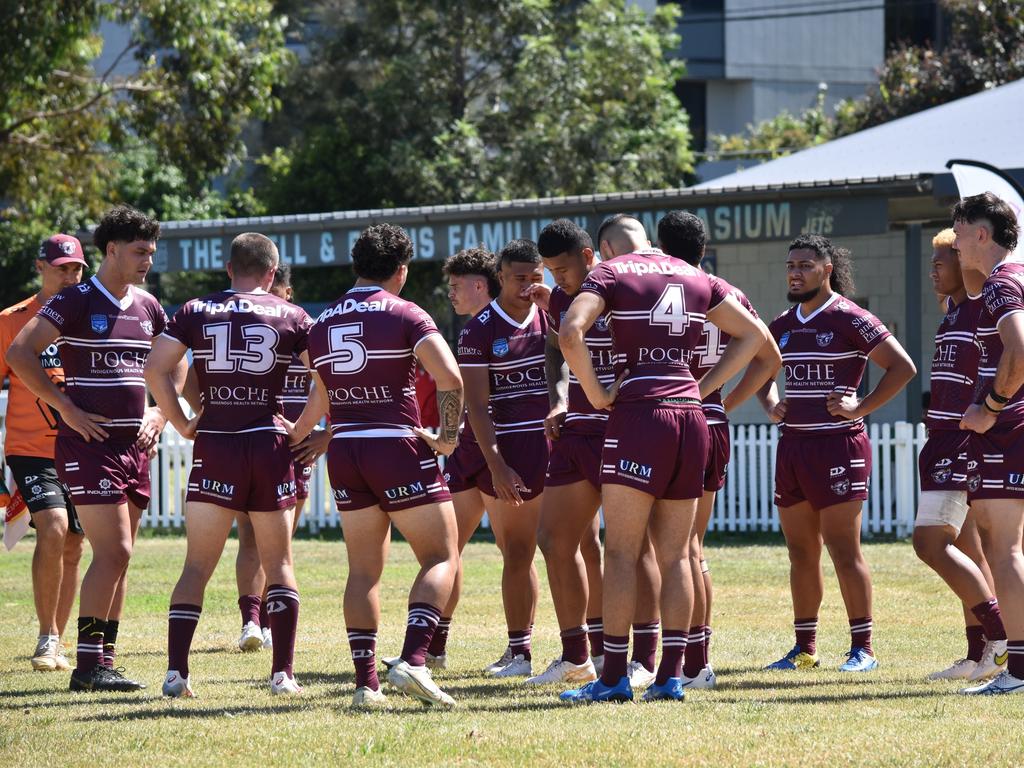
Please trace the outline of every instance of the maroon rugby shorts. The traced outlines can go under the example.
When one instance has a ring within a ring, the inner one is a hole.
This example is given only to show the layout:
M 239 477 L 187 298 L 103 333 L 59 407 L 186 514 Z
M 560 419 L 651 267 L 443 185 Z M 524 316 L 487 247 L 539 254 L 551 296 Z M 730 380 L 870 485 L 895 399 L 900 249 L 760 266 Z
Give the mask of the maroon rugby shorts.
M 968 500 L 1007 499 L 1024 499 L 1024 424 L 1015 426 L 997 426 L 982 434 L 971 433 L 968 444 Z
M 291 452 L 287 436 L 270 430 L 239 434 L 211 433 L 199 433 L 194 441 L 192 470 L 189 477 L 186 501 L 209 503 L 240 512 L 259 512 L 274 511 L 294 507 L 296 499 L 296 486 Z
M 777 448 L 775 479 L 775 504 L 783 509 L 807 501 L 815 511 L 854 500 L 867 500 L 867 486 L 872 464 L 872 453 L 869 439 L 865 431 L 818 435 L 789 430 L 783 433 Z
M 150 498 L 150 462 L 146 452 L 131 441 L 86 441 L 78 436 L 58 435 L 56 440 L 55 461 L 58 475 L 68 490 L 72 503 L 78 507 L 91 505 L 131 503 L 139 508 L 147 508 Z
M 450 492 L 440 472 L 436 456 L 423 440 L 417 437 L 347 438 L 335 436 L 329 444 L 327 467 L 337 507 L 340 512 L 378 506 L 385 512 L 397 512 L 405 509 L 451 500 Z
M 652 402 L 617 403 L 609 418 L 602 454 L 602 483 L 627 486 L 650 494 L 657 499 L 677 500 L 696 499 L 702 496 L 710 439 L 707 425 L 701 406 Z
M 967 431 L 952 430 L 931 430 L 919 456 L 919 482 L 922 491 L 966 491 L 969 443 L 972 433 Z
M 463 491 L 477 488 L 480 476 L 486 469 L 486 464 L 478 443 L 471 439 L 459 442 L 454 452 L 447 458 L 444 468 L 444 478 L 451 493 L 456 494 Z
M 506 464 L 519 475 L 526 489 L 519 492 L 523 502 L 537 497 L 543 492 L 550 448 L 550 444 L 543 430 L 523 432 L 515 432 L 497 435 L 498 449 Z M 489 468 L 485 466 L 478 478 L 477 487 L 486 495 L 496 498 L 493 482 Z
M 551 447 L 545 485 L 550 487 L 574 484 L 581 481 L 586 481 L 599 491 L 601 486 L 601 458 L 604 434 L 577 434 L 563 430 L 559 438 L 551 442 Z
M 704 476 L 704 492 L 716 492 L 722 489 L 724 485 L 731 454 L 731 449 L 729 425 L 726 421 L 708 425 L 710 441 L 707 464 Z

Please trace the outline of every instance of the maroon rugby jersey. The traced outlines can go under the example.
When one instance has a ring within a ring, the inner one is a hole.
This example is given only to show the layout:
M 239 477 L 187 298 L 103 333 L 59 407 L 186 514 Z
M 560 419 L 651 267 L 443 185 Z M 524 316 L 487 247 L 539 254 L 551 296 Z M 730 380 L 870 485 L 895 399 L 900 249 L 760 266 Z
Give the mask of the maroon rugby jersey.
M 984 284 L 982 295 L 984 306 L 979 318 L 977 336 L 981 349 L 981 360 L 979 370 L 979 400 L 987 394 L 993 384 L 1003 350 L 1003 345 L 998 332 L 999 322 L 1009 315 L 1024 311 L 1024 263 L 1004 262 L 998 264 Z M 1024 386 L 1010 397 L 1010 401 L 998 415 L 997 425 L 1011 427 L 1024 423 Z M 1003 391 L 1002 396 L 1011 396 Z
M 593 293 L 604 299 L 617 359 L 615 373 L 628 369 L 629 373 L 619 388 L 618 402 L 684 398 L 700 400 L 699 386 L 690 369 L 692 357 L 700 346 L 706 314 L 727 297 L 722 282 L 714 282 L 701 270 L 656 249 L 645 250 L 604 261 L 591 271 L 581 288 L 581 292 Z
M 570 371 L 569 377 L 567 409 L 564 430 L 569 433 L 582 434 L 604 434 L 609 412 L 605 409 L 598 410 L 593 407 L 575 375 Z M 610 388 L 615 379 L 613 344 L 606 317 L 598 318 L 585 335 L 585 340 L 595 372 L 602 385 Z M 553 328 L 557 332 L 574 297 L 569 295 L 559 287 L 555 287 L 550 295 L 549 312 Z
M 296 421 L 302 413 L 308 399 L 310 388 L 310 374 L 302 360 L 298 355 L 293 355 L 290 363 L 287 369 L 283 387 L 278 400 L 284 417 L 292 422 Z
M 731 336 L 721 330 L 707 319 L 704 323 L 700 344 L 691 359 L 690 368 L 695 379 L 699 382 L 719 361 L 724 353 Z M 706 419 L 709 424 L 725 423 L 727 419 L 722 402 L 721 388 L 704 399 L 702 404 Z M 758 314 L 744 293 L 720 277 L 709 275 L 711 281 L 720 283 L 727 295 L 731 295 L 757 319 Z
M 418 306 L 394 295 L 377 286 L 353 287 L 319 315 L 309 334 L 309 349 L 311 362 L 324 384 L 329 399 L 331 427 L 335 437 L 401 437 L 416 436 L 412 429 L 420 424 L 415 389 L 415 350 L 419 343 L 438 331 L 431 317 Z
M 800 305 L 796 305 L 778 316 L 769 327 L 781 351 L 785 375 L 786 416 L 783 425 L 786 429 L 817 434 L 829 433 L 857 432 L 863 430 L 863 419 L 849 420 L 828 414 L 826 402 L 828 395 L 835 390 L 849 396 L 855 394 L 864 374 L 868 353 L 892 335 L 875 316 L 839 294 L 833 294 L 823 305 L 806 317 L 802 314 Z
M 168 320 L 156 298 L 136 287 L 129 286 L 125 297 L 119 301 L 94 276 L 85 282 L 69 287 L 54 295 L 38 314 L 54 325 L 61 334 L 57 340 L 65 375 L 65 392 L 75 405 L 87 412 L 105 416 L 110 419 L 102 425 L 112 441 L 132 441 L 137 437 L 146 405 L 146 388 L 143 371 L 153 337 L 163 332 Z M 61 420 L 57 435 L 80 436 Z
M 306 350 L 308 330 L 312 321 L 303 309 L 264 291 L 240 292 L 225 290 L 186 302 L 168 324 L 165 334 L 193 350 L 193 359 L 203 404 L 197 433 L 236 433 L 265 431 L 286 432 L 275 417 L 281 412 L 278 400 L 293 355 Z
M 496 435 L 518 432 L 543 431 L 543 422 L 550 409 L 544 364 L 544 352 L 550 319 L 532 303 L 528 315 L 522 323 L 518 323 L 505 313 L 495 300 L 464 326 L 458 341 L 458 362 L 461 367 L 485 367 L 489 370 L 490 388 L 489 402 Z
M 958 430 L 960 421 L 966 408 L 974 401 L 977 374 L 981 355 L 980 348 L 976 340 L 976 332 L 983 305 L 981 298 L 966 298 L 961 304 L 953 306 L 947 298 L 947 311 L 940 323 L 935 339 L 935 350 L 931 366 L 929 407 L 925 419 L 928 430 Z

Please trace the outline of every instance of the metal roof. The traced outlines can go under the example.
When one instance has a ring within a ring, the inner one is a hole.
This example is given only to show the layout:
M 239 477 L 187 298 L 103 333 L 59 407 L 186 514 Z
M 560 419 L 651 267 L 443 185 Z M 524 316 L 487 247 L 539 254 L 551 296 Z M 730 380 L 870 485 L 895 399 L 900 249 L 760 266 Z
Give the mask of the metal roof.
M 768 162 L 696 185 L 693 191 L 707 193 L 782 187 L 795 184 L 834 184 L 836 179 L 893 178 L 944 173 L 946 160 L 957 157 L 969 157 L 1002 168 L 1024 168 L 1024 143 L 1020 139 L 1021 127 L 1024 123 L 1024 79 L 914 114 Z
M 551 215 L 553 208 L 613 212 L 617 206 L 626 209 L 638 203 L 646 204 L 674 201 L 689 205 L 734 192 L 740 197 L 759 197 L 782 194 L 810 194 L 825 189 L 867 192 L 873 188 L 885 187 L 888 191 L 894 187 L 910 192 L 923 190 L 920 185 L 927 182 L 928 174 L 881 174 L 872 176 L 795 181 L 777 184 L 762 184 L 712 190 L 697 187 L 512 200 L 461 204 L 371 209 L 303 214 L 272 215 L 256 217 L 161 222 L 161 229 L 165 236 L 176 237 L 188 236 L 175 231 L 204 232 L 239 231 L 248 228 L 270 231 L 286 228 L 291 229 L 321 228 L 326 224 L 348 222 L 455 219 L 476 213 L 489 213 L 501 216 L 530 215 Z

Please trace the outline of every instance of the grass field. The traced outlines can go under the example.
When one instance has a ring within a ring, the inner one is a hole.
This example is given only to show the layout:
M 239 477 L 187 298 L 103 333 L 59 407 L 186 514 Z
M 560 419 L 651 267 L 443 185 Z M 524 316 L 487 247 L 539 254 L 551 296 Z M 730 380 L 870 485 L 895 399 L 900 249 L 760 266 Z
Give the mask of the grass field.
M 306 695 L 296 699 L 271 698 L 268 690 L 269 654 L 242 655 L 234 648 L 239 628 L 233 573 L 233 540 L 208 590 L 191 663 L 196 700 L 162 700 L 159 691 L 165 666 L 166 608 L 184 554 L 182 539 L 161 537 L 141 539 L 133 562 L 128 606 L 119 641 L 119 664 L 150 685 L 142 694 L 98 695 L 68 693 L 66 674 L 33 673 L 28 663 L 36 631 L 29 579 L 31 541 L 0 557 L 0 766 L 336 765 L 530 765 L 845 766 L 1024 766 L 1023 698 L 978 699 L 956 696 L 957 684 L 926 683 L 924 675 L 964 654 L 959 608 L 937 578 L 916 561 L 908 543 L 869 544 L 866 553 L 874 572 L 876 649 L 882 665 L 877 673 L 853 677 L 835 672 L 848 643 L 847 625 L 833 574 L 829 570 L 819 643 L 824 669 L 806 673 L 764 673 L 759 669 L 792 645 L 785 550 L 779 542 L 712 542 L 710 558 L 717 587 L 712 660 L 720 679 L 718 690 L 693 692 L 684 704 L 636 704 L 569 708 L 557 702 L 558 687 L 530 689 L 517 682 L 488 680 L 477 671 L 498 656 L 506 643 L 500 600 L 500 557 L 491 543 L 472 543 L 467 551 L 466 591 L 449 642 L 451 668 L 437 677 L 459 703 L 452 712 L 427 711 L 395 691 L 391 712 L 368 714 L 347 711 L 354 681 L 343 629 L 340 594 L 345 572 L 344 545 L 338 541 L 296 541 L 296 557 L 302 601 L 295 669 Z M 385 578 L 379 652 L 386 654 L 400 650 L 407 590 L 416 568 L 407 545 L 396 543 Z M 534 643 L 535 668 L 558 654 L 557 629 L 542 569 L 542 592 Z

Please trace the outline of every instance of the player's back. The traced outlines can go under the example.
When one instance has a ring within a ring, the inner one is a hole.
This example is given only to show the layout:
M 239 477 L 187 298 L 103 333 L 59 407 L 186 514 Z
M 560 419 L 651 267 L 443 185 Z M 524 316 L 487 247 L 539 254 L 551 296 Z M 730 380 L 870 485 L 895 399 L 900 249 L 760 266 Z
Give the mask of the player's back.
M 706 319 L 703 325 L 701 341 L 691 360 L 690 369 L 695 379 L 699 380 L 704 376 L 720 361 L 731 338 L 729 334 L 722 331 L 712 322 Z M 702 404 L 709 423 L 722 422 L 727 419 L 722 402 L 721 388 L 707 396 Z M 754 318 L 758 318 L 758 314 L 747 297 L 742 291 L 718 276 L 710 275 L 711 282 L 720 284 L 727 295 L 732 295 Z
M 294 355 L 305 350 L 310 319 L 303 309 L 264 291 L 240 292 L 226 290 L 188 301 L 174 316 L 165 331 L 168 335 L 193 350 L 193 360 L 203 402 L 203 410 L 197 431 L 201 433 L 235 433 L 266 431 L 285 432 L 277 418 L 281 412 L 279 400 Z
M 407 437 L 419 422 L 415 388 L 415 349 L 422 340 L 438 331 L 430 316 L 416 305 L 400 298 L 377 286 L 354 287 L 320 314 L 310 332 L 309 346 L 311 362 L 325 386 L 329 401 L 332 432 L 355 437 Z
M 656 249 L 650 249 L 617 257 L 598 265 L 583 284 L 581 291 L 595 293 L 604 299 L 617 358 L 616 372 L 629 371 L 619 390 L 618 402 L 685 399 L 700 400 L 699 388 L 690 368 L 692 357 L 700 344 L 707 313 L 727 296 L 721 284 L 713 283 L 703 271 Z

